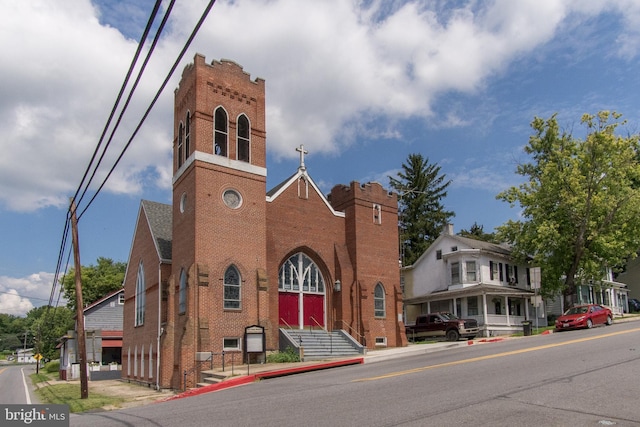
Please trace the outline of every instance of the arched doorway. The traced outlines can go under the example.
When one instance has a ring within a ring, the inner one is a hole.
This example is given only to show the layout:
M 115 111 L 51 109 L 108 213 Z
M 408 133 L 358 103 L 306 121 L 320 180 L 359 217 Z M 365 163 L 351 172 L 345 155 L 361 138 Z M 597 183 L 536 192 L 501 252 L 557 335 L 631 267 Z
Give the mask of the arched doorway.
M 299 326 L 301 330 L 306 326 L 316 327 L 325 325 L 325 282 L 318 267 L 306 254 L 299 252 L 288 258 L 281 266 L 279 272 L 279 322 L 291 326 Z

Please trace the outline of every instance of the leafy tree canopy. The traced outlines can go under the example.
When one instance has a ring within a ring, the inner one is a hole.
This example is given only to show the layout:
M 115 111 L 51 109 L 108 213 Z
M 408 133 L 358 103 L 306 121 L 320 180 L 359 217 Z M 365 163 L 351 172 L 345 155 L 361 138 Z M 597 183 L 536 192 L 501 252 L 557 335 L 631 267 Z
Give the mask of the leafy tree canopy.
M 604 268 L 622 265 L 627 257 L 633 257 L 640 246 L 640 174 L 638 135 L 619 136 L 615 133 L 618 126 L 624 124 L 620 114 L 602 111 L 594 115 L 584 114 L 580 123 L 586 128 L 586 137 L 581 139 L 559 129 L 556 114 L 547 119 L 535 118 L 531 124 L 533 133 L 525 150 L 532 160 L 518 166 L 517 173 L 527 179 L 524 183 L 500 193 L 497 198 L 521 208 L 522 220 L 508 222 L 498 228 L 499 237 L 513 245 L 515 255 L 522 261 L 527 254 L 533 256 L 535 264 L 542 268 L 542 291 L 544 295 L 573 294 L 577 283 L 588 280 L 598 281 L 603 279 Z
M 55 308 L 48 306 L 34 308 L 27 313 L 26 317 L 19 317 L 0 313 L 0 323 L 3 328 L 0 337 L 0 350 L 7 350 L 14 351 L 23 347 L 32 348 L 37 352 L 50 359 L 55 359 L 59 357 L 59 351 L 56 347 L 61 337 L 69 330 L 74 329 L 74 312 L 66 307 Z
M 115 262 L 109 258 L 99 257 L 97 260 L 97 265 L 82 266 L 81 271 L 83 305 L 87 306 L 116 290 L 121 289 L 124 279 L 126 268 L 126 263 L 122 262 Z M 67 306 L 75 311 L 76 305 L 75 282 L 75 272 L 73 267 L 61 280 L 64 291 L 64 295 L 67 300 Z
M 391 187 L 398 193 L 399 205 L 399 220 L 400 236 L 403 253 L 402 260 L 404 265 L 411 265 L 440 234 L 443 228 L 450 220 L 454 216 L 454 212 L 445 210 L 442 204 L 442 200 L 447 194 L 446 189 L 451 183 L 441 171 L 441 167 L 436 164 L 430 164 L 428 158 L 423 158 L 422 154 L 410 154 L 396 177 L 389 177 Z

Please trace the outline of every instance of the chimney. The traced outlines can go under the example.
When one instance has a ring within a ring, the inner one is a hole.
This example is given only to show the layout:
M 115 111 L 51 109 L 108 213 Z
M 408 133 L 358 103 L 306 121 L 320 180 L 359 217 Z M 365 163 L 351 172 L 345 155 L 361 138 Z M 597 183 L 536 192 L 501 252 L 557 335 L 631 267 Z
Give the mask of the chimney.
M 454 225 L 450 223 L 449 223 L 445 225 L 443 229 L 443 234 L 446 235 L 454 235 Z

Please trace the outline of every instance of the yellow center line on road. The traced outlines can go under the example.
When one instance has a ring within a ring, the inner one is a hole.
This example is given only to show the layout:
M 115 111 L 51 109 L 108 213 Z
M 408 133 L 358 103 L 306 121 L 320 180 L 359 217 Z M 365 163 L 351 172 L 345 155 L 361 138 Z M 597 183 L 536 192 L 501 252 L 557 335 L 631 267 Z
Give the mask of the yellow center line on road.
M 557 347 L 589 341 L 604 338 L 640 331 L 640 327 L 630 330 L 614 332 L 594 337 L 576 339 L 560 343 L 550 344 L 534 347 L 484 356 L 432 365 L 408 370 L 389 373 L 381 376 L 365 378 L 351 381 L 353 382 L 361 382 L 378 380 L 416 373 L 432 369 L 447 367 L 486 360 L 514 355 Z

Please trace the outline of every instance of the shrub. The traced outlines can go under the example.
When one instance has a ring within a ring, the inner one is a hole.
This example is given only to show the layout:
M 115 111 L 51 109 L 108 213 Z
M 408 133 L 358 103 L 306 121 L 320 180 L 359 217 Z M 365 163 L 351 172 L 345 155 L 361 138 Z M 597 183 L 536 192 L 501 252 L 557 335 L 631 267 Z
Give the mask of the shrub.
M 267 356 L 267 363 L 285 363 L 298 362 L 300 361 L 298 352 L 294 349 L 292 347 L 288 346 L 284 352 L 276 352 L 271 354 Z
M 58 360 L 54 360 L 45 364 L 44 369 L 46 372 L 51 373 L 56 373 L 59 371 L 60 367 L 60 361 Z

